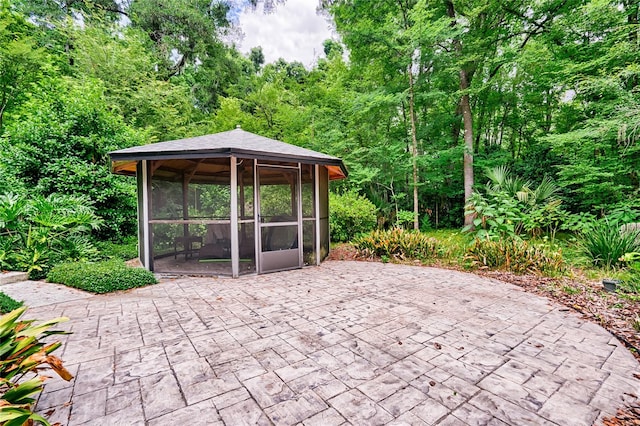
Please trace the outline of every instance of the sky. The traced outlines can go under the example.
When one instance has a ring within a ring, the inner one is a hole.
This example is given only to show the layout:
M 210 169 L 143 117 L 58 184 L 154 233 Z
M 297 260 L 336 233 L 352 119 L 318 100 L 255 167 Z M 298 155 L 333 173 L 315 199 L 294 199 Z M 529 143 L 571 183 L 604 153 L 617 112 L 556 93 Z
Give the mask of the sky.
M 319 57 L 324 57 L 322 42 L 327 39 L 336 38 L 332 31 L 330 22 L 326 16 L 316 12 L 319 0 L 287 0 L 283 3 L 277 3 L 274 11 L 270 13 L 264 13 L 260 6 L 255 10 L 249 7 L 243 9 L 238 18 L 244 37 L 238 44 L 239 50 L 244 53 L 249 53 L 252 47 L 261 46 L 265 57 L 265 63 L 273 62 L 282 56 L 287 62 L 300 61 L 307 67 L 313 65 Z

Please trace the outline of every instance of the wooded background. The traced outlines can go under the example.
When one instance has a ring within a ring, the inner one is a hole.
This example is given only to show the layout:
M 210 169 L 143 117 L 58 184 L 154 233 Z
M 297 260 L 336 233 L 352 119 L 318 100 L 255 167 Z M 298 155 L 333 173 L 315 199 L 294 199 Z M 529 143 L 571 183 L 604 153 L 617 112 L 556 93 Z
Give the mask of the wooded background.
M 637 1 L 575 0 L 506 1 L 490 0 L 325 0 L 318 5 L 332 16 L 340 41 L 326 40 L 322 57 L 311 67 L 282 60 L 266 65 L 259 45 L 246 57 L 230 41 L 238 31 L 229 15 L 231 2 L 203 0 L 61 1 L 3 0 L 0 11 L 0 192 L 83 194 L 91 199 L 104 222 L 99 236 L 112 239 L 135 233 L 135 189 L 133 180 L 110 174 L 107 152 L 124 147 L 222 131 L 241 125 L 246 130 L 343 158 L 351 174 L 348 180 L 335 184 L 333 191 L 354 190 L 368 197 L 379 209 L 381 220 L 392 224 L 399 213 L 415 212 L 416 227 L 462 227 L 465 199 L 486 183 L 485 169 L 507 164 L 514 174 L 538 184 L 548 176 L 560 187 L 564 208 L 573 213 L 600 215 L 613 210 L 640 210 L 640 93 L 639 9 Z M 256 6 L 278 9 L 274 2 Z

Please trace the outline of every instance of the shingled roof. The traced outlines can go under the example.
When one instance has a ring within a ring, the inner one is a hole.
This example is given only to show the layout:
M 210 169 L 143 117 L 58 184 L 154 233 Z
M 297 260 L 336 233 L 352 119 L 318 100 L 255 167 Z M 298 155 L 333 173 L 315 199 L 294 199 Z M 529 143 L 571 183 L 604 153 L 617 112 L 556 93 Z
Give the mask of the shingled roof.
M 125 163 L 148 160 L 211 158 L 217 158 L 234 156 L 244 158 L 255 158 L 265 160 L 319 164 L 328 166 L 346 178 L 347 172 L 341 159 L 328 155 L 258 135 L 238 128 L 230 131 L 196 137 L 156 143 L 133 147 L 115 151 L 109 153 L 115 171 L 118 163 L 118 170 L 130 169 L 130 167 L 123 167 Z

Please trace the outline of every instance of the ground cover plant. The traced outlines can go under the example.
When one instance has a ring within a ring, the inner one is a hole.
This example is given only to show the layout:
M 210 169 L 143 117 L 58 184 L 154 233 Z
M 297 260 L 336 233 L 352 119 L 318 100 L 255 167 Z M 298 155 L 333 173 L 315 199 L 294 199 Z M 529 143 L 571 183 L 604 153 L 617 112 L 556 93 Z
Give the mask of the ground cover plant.
M 61 346 L 60 342 L 44 342 L 43 339 L 49 336 L 64 333 L 50 328 L 68 319 L 58 318 L 37 324 L 32 320 L 19 320 L 28 308 L 22 307 L 9 312 L 0 318 L 0 424 L 7 426 L 17 426 L 38 422 L 44 425 L 49 426 L 49 422 L 42 416 L 33 412 L 35 396 L 43 390 L 45 377 L 42 373 L 46 365 L 65 380 L 70 381 L 73 377 L 64 367 L 61 360 L 52 353 Z
M 16 309 L 23 305 L 23 303 L 15 300 L 9 296 L 4 293 L 0 292 L 0 313 L 3 314 L 7 313 Z
M 94 293 L 106 293 L 140 287 L 146 286 L 152 284 L 156 284 L 157 280 L 151 272 L 141 268 L 128 267 L 122 260 L 114 259 L 113 260 L 94 262 L 81 262 L 65 263 L 57 265 L 51 270 L 47 276 L 48 281 L 65 285 Z

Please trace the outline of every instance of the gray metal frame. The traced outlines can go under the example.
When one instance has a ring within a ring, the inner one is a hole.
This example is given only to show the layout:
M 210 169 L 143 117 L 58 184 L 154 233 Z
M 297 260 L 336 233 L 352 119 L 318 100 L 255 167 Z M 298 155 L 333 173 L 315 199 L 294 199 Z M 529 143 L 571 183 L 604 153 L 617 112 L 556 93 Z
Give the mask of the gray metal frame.
M 257 273 L 265 273 L 293 269 L 297 269 L 303 267 L 302 220 L 302 207 L 301 178 L 300 163 L 295 167 L 256 162 L 254 178 L 256 199 L 256 213 L 255 217 L 256 229 L 256 249 Z M 297 221 L 268 223 L 263 223 L 261 219 L 262 208 L 261 201 L 260 169 L 270 169 L 295 171 L 297 179 L 296 185 L 297 215 Z M 297 225 L 297 249 L 284 250 L 265 252 L 262 246 L 262 230 L 266 228 L 292 226 Z M 297 265 L 291 262 L 297 256 Z

